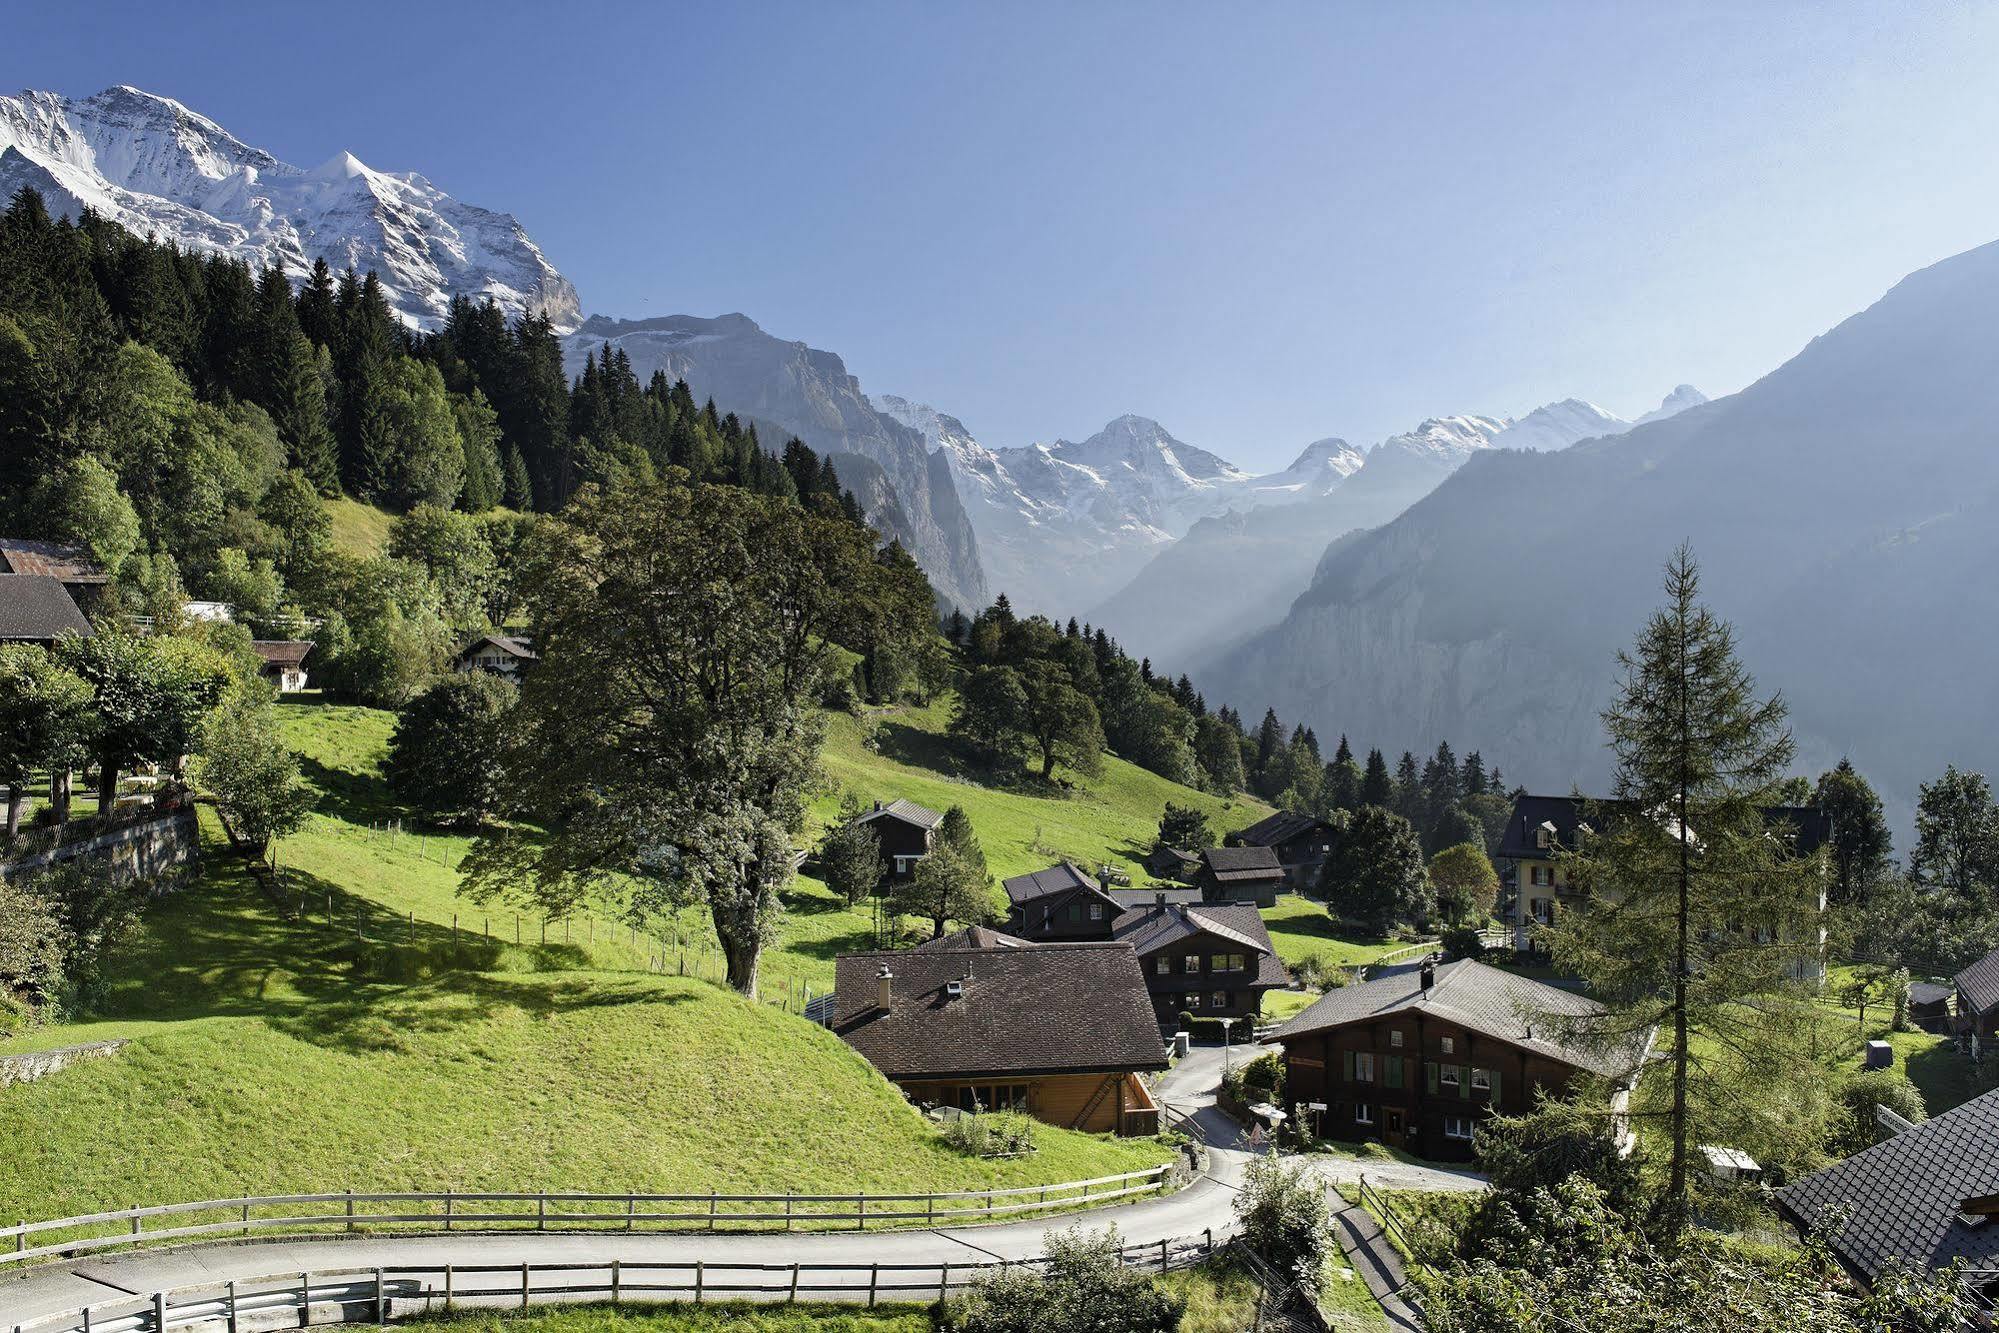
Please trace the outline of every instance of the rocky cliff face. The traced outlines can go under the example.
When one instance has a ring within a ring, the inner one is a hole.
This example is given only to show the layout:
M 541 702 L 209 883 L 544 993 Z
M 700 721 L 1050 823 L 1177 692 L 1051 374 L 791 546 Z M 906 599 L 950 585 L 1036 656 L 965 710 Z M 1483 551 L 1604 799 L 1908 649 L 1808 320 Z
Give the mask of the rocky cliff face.
M 1791 703 L 1801 771 L 1815 772 L 1846 754 L 1881 787 L 1892 809 L 1907 810 L 1917 784 L 1951 762 L 1983 769 L 1999 761 L 1999 704 L 1988 684 L 1999 663 L 1999 630 L 1984 613 L 1986 573 L 1999 553 L 1999 391 L 1988 312 L 1999 295 L 1999 244 L 1924 269 L 1742 393 L 1554 454 L 1485 450 L 1396 520 L 1335 547 L 1283 621 L 1227 655 L 1203 682 L 1210 695 L 1367 742 L 1422 747 L 1443 739 L 1502 758 L 1509 776 L 1546 789 L 1599 785 L 1610 769 L 1597 716 L 1615 680 L 1615 658 L 1659 601 L 1659 567 L 1680 541 L 1691 540 L 1711 605 L 1739 627 L 1741 651 L 1764 691 L 1781 690 Z
M 509 315 L 545 311 L 560 330 L 573 327 L 580 316 L 577 294 L 512 217 L 457 201 L 416 173 L 379 173 L 343 151 L 309 172 L 241 142 L 213 122 L 170 99 L 120 85 L 80 101 L 34 90 L 0 100 L 0 198 L 25 185 L 39 190 L 52 213 L 78 215 L 87 206 L 138 235 L 154 234 L 196 251 L 226 254 L 258 266 L 275 266 L 299 282 L 320 258 L 336 269 L 377 270 L 391 307 L 414 326 L 433 327 L 443 319 L 451 296 L 492 297 Z
M 883 513 L 883 501 L 892 497 L 899 514 L 891 527 L 927 573 L 940 596 L 969 610 L 984 606 L 988 592 L 977 539 L 945 462 L 931 457 L 924 434 L 874 408 L 836 354 L 771 336 L 743 314 L 715 317 L 671 316 L 634 322 L 593 316 L 563 342 L 568 371 L 579 374 L 585 356 L 608 343 L 624 351 L 642 382 L 656 370 L 687 381 L 698 400 L 713 397 L 719 409 L 770 424 L 827 454 L 857 456 L 880 470 L 880 481 L 868 478 L 865 492 L 851 466 L 841 472 L 873 515 Z M 765 439 L 768 448 L 782 447 L 782 439 Z

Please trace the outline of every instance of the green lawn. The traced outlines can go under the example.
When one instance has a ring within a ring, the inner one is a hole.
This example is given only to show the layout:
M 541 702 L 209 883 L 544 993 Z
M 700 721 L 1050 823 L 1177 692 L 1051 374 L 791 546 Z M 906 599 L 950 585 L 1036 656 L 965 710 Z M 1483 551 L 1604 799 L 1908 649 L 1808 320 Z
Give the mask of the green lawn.
M 1141 885 L 1151 880 L 1138 863 L 1150 848 L 1167 801 L 1206 811 L 1218 837 L 1249 825 L 1269 813 L 1269 807 L 1247 796 L 1225 799 L 1176 784 L 1116 757 L 1106 756 L 1100 775 L 1088 779 L 1057 771 L 1058 781 L 1074 782 L 1074 787 L 1046 786 L 1024 773 L 1012 785 L 992 785 L 991 775 L 966 760 L 945 732 L 951 706 L 948 696 L 927 706 L 871 710 L 866 720 L 842 714 L 831 717 L 823 762 L 832 787 L 811 807 L 815 826 L 822 827 L 836 815 L 841 791 L 851 791 L 868 800 L 902 797 L 942 811 L 955 803 L 966 807 L 994 875 L 1003 878 L 1039 869 L 1065 857 L 1089 869 L 1104 861 L 1122 867 Z
M 1317 955 L 1327 966 L 1356 967 L 1371 963 L 1383 955 L 1409 946 L 1405 942 L 1382 938 L 1355 937 L 1343 931 L 1321 903 L 1298 894 L 1282 894 L 1274 907 L 1263 912 L 1265 923 L 1277 951 L 1286 964 L 1294 967 L 1309 955 Z
M 478 909 L 455 894 L 463 837 L 393 830 L 395 811 L 378 776 L 390 714 L 302 702 L 282 706 L 285 727 L 322 799 L 307 828 L 281 844 L 288 896 L 301 895 L 306 912 L 288 920 L 225 847 L 212 809 L 202 808 L 205 872 L 193 887 L 156 903 L 113 955 L 87 1016 L 0 1040 L 0 1053 L 112 1037 L 134 1039 L 121 1054 L 1 1091 L 0 1214 L 32 1218 L 196 1197 L 345 1189 L 495 1189 L 914 1191 L 1056 1181 L 1150 1167 L 1171 1157 L 1165 1146 L 1037 1128 L 1037 1152 L 1000 1163 L 955 1154 L 886 1081 L 828 1031 L 678 971 L 714 970 L 694 940 L 637 935 L 594 913 L 548 924 L 510 911 Z M 783 985 L 788 967 L 825 980 L 848 931 L 866 921 L 803 880 L 769 971 Z M 668 976 L 648 966 L 664 952 Z

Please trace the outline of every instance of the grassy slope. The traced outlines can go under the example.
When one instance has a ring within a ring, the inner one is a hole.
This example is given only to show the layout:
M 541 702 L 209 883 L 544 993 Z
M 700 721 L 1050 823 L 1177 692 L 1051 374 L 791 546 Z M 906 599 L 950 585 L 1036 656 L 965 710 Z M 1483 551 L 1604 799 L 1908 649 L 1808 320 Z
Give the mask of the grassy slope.
M 353 498 L 342 496 L 324 502 L 332 522 L 331 537 L 334 547 L 350 555 L 367 557 L 379 554 L 386 545 L 393 514 Z
M 399 1327 L 421 1333 L 724 1333 L 892 1333 L 930 1333 L 935 1324 L 924 1310 L 907 1307 L 858 1311 L 843 1307 L 778 1307 L 726 1303 L 717 1305 L 675 1305 L 639 1310 L 593 1305 L 556 1312 L 467 1312 L 403 1323 Z
M 40 1029 L 0 1045 L 0 1049 L 38 1049 L 115 1035 L 136 1039 L 121 1055 L 1 1092 L 0 1214 L 43 1217 L 135 1202 L 313 1188 L 549 1188 L 913 1190 L 1058 1180 L 1146 1167 L 1167 1159 L 1163 1147 L 1038 1129 L 1038 1153 L 1002 1164 L 965 1159 L 947 1150 L 897 1092 L 828 1032 L 700 981 L 648 974 L 640 947 L 572 922 L 572 943 L 538 944 L 538 922 L 527 921 L 521 948 L 497 913 L 493 940 L 451 935 L 451 915 L 472 911 L 452 893 L 464 840 L 371 832 L 391 813 L 375 774 L 389 719 L 369 710 L 288 704 L 285 725 L 324 796 L 308 829 L 284 843 L 283 860 L 310 908 L 304 922 L 285 921 L 223 848 L 211 811 L 203 810 L 208 869 L 199 885 L 157 904 L 113 958 L 91 1021 Z

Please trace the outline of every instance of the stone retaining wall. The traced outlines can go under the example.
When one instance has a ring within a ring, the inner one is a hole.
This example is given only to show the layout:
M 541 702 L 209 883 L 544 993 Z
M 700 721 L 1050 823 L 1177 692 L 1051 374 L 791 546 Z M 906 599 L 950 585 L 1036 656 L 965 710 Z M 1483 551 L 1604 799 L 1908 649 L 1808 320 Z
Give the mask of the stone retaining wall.
M 125 1039 L 115 1039 L 56 1048 L 46 1051 L 0 1056 L 0 1088 L 35 1081 L 85 1059 L 110 1057 L 128 1043 Z
M 123 825 L 97 835 L 62 844 L 41 852 L 0 861 L 0 878 L 85 857 L 102 858 L 117 881 L 157 879 L 180 867 L 192 865 L 198 858 L 198 827 L 193 809 L 182 809 L 151 820 Z

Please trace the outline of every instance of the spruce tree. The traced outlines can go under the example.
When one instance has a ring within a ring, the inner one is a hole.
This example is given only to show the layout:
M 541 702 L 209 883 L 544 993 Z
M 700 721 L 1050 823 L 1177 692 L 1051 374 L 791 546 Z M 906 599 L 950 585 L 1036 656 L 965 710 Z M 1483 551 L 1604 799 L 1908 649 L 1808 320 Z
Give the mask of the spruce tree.
M 1370 806 L 1385 809 L 1392 809 L 1395 797 L 1395 787 L 1381 751 L 1377 747 L 1369 750 L 1364 772 L 1358 790 L 1358 802 L 1361 807 Z
M 1636 1061 L 1647 1033 L 1659 1032 L 1670 1091 L 1662 1112 L 1671 1144 L 1660 1219 L 1675 1234 L 1688 1222 L 1691 1150 L 1700 1142 L 1740 1142 L 1761 1088 L 1780 1084 L 1797 1072 L 1783 1065 L 1781 998 L 1819 957 L 1819 863 L 1794 854 L 1794 840 L 1766 819 L 1793 751 L 1781 698 L 1761 699 L 1736 654 L 1733 629 L 1700 603 L 1698 566 L 1684 545 L 1665 565 L 1666 606 L 1653 616 L 1630 651 L 1618 655 L 1624 679 L 1603 718 L 1616 764 L 1612 801 L 1588 805 L 1579 847 L 1563 849 L 1561 860 L 1584 901 L 1544 930 L 1557 967 L 1580 978 L 1608 1007 L 1604 1018 L 1580 1021 L 1577 1035 L 1608 1055 Z
M 1845 757 L 1834 768 L 1819 776 L 1813 802 L 1832 824 L 1829 852 L 1833 876 L 1833 894 L 1838 902 L 1865 905 L 1870 887 L 1886 872 L 1892 841 L 1879 796 Z
M 507 445 L 503 476 L 503 502 L 508 508 L 521 512 L 527 512 L 535 508 L 533 487 L 529 471 L 518 447 Z

